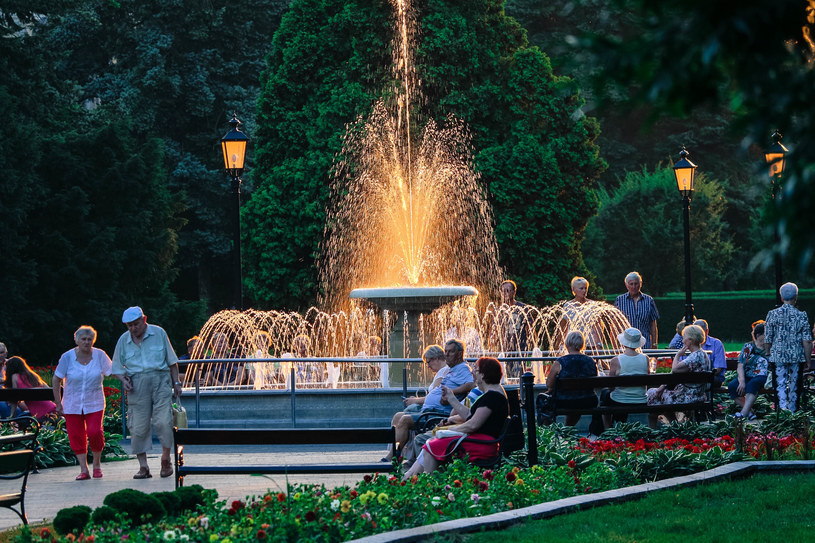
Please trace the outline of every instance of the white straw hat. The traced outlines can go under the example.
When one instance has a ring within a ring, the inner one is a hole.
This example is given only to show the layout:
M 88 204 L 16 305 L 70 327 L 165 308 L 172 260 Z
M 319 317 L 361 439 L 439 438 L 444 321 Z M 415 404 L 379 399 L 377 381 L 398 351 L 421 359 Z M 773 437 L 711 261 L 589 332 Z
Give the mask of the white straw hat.
M 641 332 L 637 329 L 632 327 L 627 329 L 622 333 L 617 336 L 618 339 L 623 346 L 635 349 L 642 347 L 645 343 L 645 338 L 643 338 Z

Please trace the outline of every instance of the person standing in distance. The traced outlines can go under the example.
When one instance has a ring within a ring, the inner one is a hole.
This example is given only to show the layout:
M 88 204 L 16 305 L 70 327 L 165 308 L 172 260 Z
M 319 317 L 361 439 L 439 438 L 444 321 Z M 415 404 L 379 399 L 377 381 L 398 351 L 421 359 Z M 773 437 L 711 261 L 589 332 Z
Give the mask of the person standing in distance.
M 132 452 L 136 455 L 140 468 L 134 479 L 152 478 L 147 461 L 147 453 L 152 447 L 151 425 L 155 430 L 162 446 L 161 466 L 160 475 L 165 478 L 173 475 L 170 453 L 173 443 L 171 406 L 173 395 L 181 395 L 177 358 L 166 332 L 158 326 L 148 324 L 141 307 L 134 306 L 125 310 L 122 319 L 128 330 L 117 341 L 112 361 L 112 374 L 121 381 L 128 400 L 128 427 L 131 433 Z
M 633 271 L 626 276 L 625 281 L 627 292 L 617 297 L 614 304 L 627 318 L 632 327 L 637 328 L 645 339 L 644 348 L 658 349 L 658 337 L 657 322 L 659 315 L 655 302 L 652 297 L 641 292 L 642 278 L 638 272 Z

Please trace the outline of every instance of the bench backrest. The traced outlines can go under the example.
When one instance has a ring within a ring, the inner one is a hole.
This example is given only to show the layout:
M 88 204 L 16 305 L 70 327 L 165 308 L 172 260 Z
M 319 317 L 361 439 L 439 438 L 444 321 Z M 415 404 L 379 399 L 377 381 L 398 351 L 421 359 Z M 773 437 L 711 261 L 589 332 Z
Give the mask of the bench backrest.
M 174 430 L 175 445 L 245 445 L 256 444 L 260 445 L 279 444 L 293 445 L 316 444 L 368 444 L 372 443 L 391 444 L 395 439 L 395 429 L 391 427 L 386 429 L 379 428 L 367 429 L 352 428 L 332 429 L 211 429 L 190 428 Z
M 26 389 L 14 388 L 0 388 L 0 401 L 12 402 L 23 401 L 54 401 L 53 389 L 49 388 L 30 388 Z
M 613 376 L 604 376 L 577 378 L 556 378 L 555 392 L 606 388 L 607 387 L 628 387 L 641 386 L 656 387 L 661 385 L 694 384 L 712 384 L 714 379 L 714 372 L 689 372 L 685 373 L 671 373 Z

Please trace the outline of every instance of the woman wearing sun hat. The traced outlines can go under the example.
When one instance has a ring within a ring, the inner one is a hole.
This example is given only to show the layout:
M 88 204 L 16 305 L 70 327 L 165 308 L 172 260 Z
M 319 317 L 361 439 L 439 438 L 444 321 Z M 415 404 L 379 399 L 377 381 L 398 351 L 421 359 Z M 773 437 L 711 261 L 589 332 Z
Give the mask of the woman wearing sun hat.
M 648 356 L 638 351 L 644 344 L 645 340 L 639 330 L 633 327 L 627 329 L 617 336 L 624 349 L 623 353 L 610 360 L 608 376 L 619 376 L 643 374 L 649 373 Z M 600 404 L 604 406 L 629 406 L 633 404 L 645 405 L 646 401 L 646 386 L 639 387 L 621 387 L 604 389 L 601 394 Z M 627 414 L 618 414 L 613 417 L 614 422 L 627 422 Z M 612 415 L 604 415 L 603 419 L 606 429 L 612 425 Z

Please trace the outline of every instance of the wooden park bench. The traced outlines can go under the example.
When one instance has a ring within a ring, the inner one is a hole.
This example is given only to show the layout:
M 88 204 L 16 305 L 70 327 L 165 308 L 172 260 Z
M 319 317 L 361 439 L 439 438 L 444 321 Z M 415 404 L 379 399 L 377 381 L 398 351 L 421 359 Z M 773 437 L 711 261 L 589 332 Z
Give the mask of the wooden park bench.
M 682 412 L 699 411 L 708 414 L 712 413 L 713 403 L 710 387 L 714 379 L 714 372 L 689 372 L 685 373 L 664 373 L 620 376 L 603 376 L 580 378 L 557 378 L 552 395 L 552 400 L 554 416 L 561 415 L 590 415 L 595 414 L 606 415 L 644 413 Z M 692 384 L 707 384 L 708 388 L 705 401 L 680 404 L 656 405 L 633 404 L 629 406 L 599 406 L 591 408 L 566 408 L 557 406 L 558 394 L 565 391 L 594 390 L 612 387 L 657 387 L 664 385 Z
M 24 401 L 54 401 L 53 388 L 8 388 L 2 387 L 0 390 L 0 401 L 4 401 L 10 403 Z
M 395 449 L 395 429 L 391 427 L 386 429 L 362 429 L 354 428 L 336 429 L 320 428 L 298 429 L 236 429 L 198 428 L 174 429 L 175 471 L 175 487 L 183 486 L 184 476 L 195 474 L 300 474 L 353 473 L 389 472 L 394 470 L 393 463 L 374 462 L 277 465 L 189 465 L 185 464 L 184 445 L 232 446 L 253 445 L 321 445 L 373 444 L 391 445 Z
M 15 429 L 25 428 L 10 434 L 0 435 L 0 480 L 21 480 L 20 490 L 6 493 L 6 488 L 2 489 L 3 494 L 0 494 L 0 506 L 5 507 L 15 512 L 21 519 L 24 524 L 28 524 L 25 509 L 25 497 L 28 476 L 35 466 L 35 455 L 39 447 L 37 440 L 40 426 L 35 418 L 27 416 L 0 420 L 3 425 L 14 425 Z M 19 510 L 14 508 L 19 505 Z

